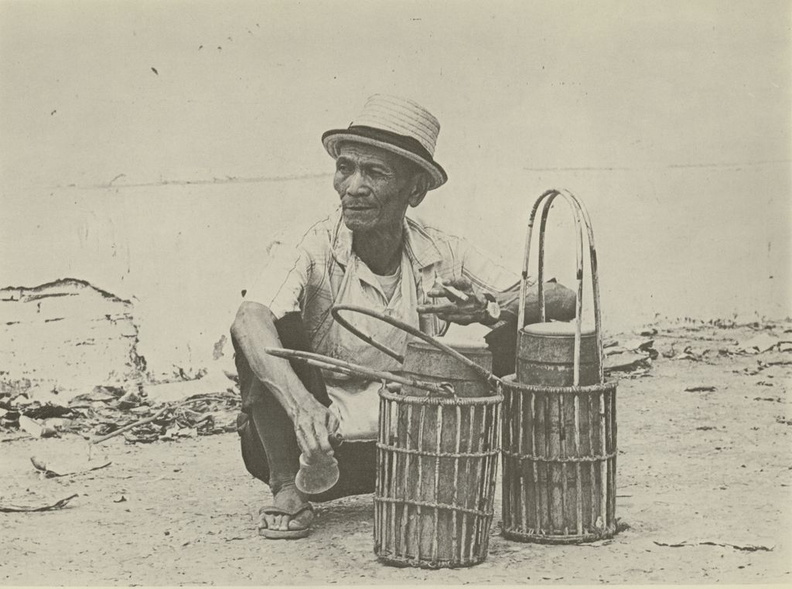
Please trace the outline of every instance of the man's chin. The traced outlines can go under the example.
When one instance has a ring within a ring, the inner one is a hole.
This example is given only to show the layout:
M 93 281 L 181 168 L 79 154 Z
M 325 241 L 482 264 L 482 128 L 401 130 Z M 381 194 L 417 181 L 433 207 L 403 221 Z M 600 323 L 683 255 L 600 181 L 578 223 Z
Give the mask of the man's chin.
M 371 210 L 343 210 L 343 219 L 347 228 L 352 231 L 364 231 L 372 229 L 376 224 L 376 219 L 374 219 Z

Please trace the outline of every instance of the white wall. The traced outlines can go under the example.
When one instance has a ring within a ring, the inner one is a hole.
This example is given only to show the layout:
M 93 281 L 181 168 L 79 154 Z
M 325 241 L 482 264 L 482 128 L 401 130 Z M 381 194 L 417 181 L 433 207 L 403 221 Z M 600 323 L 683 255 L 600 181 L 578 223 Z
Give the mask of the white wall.
M 324 154 L 318 137 L 328 128 L 346 126 L 371 92 L 391 92 L 413 97 L 432 110 L 442 122 L 437 158 L 448 169 L 449 184 L 432 194 L 417 212 L 496 252 L 517 272 L 531 203 L 547 187 L 568 187 L 586 202 L 593 219 L 600 259 L 606 328 L 612 332 L 654 319 L 655 315 L 698 318 L 790 316 L 790 10 L 787 2 L 473 2 L 193 3 L 193 2 L 0 2 L 0 285 L 33 286 L 65 275 L 89 280 L 101 288 L 135 299 L 141 324 L 141 347 L 155 371 L 168 371 L 171 364 L 200 365 L 211 354 L 212 343 L 227 331 L 240 294 L 278 231 L 302 227 L 336 205 L 331 185 L 332 161 Z M 555 231 L 550 270 L 567 280 L 572 260 L 557 241 L 569 233 L 563 209 L 554 218 L 567 232 Z

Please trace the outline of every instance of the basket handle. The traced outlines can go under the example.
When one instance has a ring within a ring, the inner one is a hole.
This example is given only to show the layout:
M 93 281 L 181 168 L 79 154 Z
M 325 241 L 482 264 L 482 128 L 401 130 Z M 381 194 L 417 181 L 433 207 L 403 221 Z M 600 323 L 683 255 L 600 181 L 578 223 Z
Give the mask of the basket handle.
M 541 322 L 546 321 L 546 314 L 544 290 L 544 241 L 547 218 L 554 200 L 559 196 L 569 204 L 574 220 L 577 240 L 576 257 L 576 269 L 577 289 L 574 356 L 574 387 L 579 385 L 579 373 L 582 321 L 583 292 L 584 226 L 588 243 L 595 321 L 595 335 L 599 358 L 599 381 L 604 382 L 604 369 L 601 326 L 601 319 L 596 250 L 589 214 L 578 198 L 566 189 L 550 189 L 542 194 L 534 204 L 529 221 L 525 245 L 525 252 L 521 277 L 518 317 L 518 334 L 523 329 L 525 320 L 525 305 L 528 283 L 528 275 L 533 229 L 536 216 L 541 207 L 539 238 L 537 285 Z
M 267 347 L 262 350 L 270 355 L 286 359 L 301 361 L 316 367 L 342 373 L 351 376 L 360 376 L 375 380 L 386 380 L 421 389 L 442 396 L 451 396 L 455 394 L 453 386 L 449 383 L 435 383 L 419 380 L 385 371 L 376 370 L 330 357 L 311 352 L 282 348 L 275 348 Z
M 404 363 L 404 357 L 356 328 L 340 315 L 340 311 L 351 311 L 366 315 L 380 320 L 400 329 L 405 332 L 426 342 L 456 359 L 476 372 L 480 377 L 494 386 L 501 381 L 496 376 L 452 348 L 406 323 L 377 311 L 358 306 L 340 304 L 332 307 L 331 312 L 336 321 L 351 332 L 366 342 L 400 362 Z

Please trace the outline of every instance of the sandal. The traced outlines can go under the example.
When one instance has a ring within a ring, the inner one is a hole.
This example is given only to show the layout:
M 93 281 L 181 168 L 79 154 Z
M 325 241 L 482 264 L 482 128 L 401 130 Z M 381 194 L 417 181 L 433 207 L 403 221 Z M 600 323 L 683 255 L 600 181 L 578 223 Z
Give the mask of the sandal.
M 266 520 L 263 518 L 264 514 L 281 515 L 285 515 L 290 516 L 290 521 L 305 511 L 309 511 L 313 513 L 313 508 L 311 504 L 307 502 L 297 507 L 294 511 L 289 511 L 273 505 L 262 507 L 259 511 L 259 518 L 258 531 L 261 536 L 270 539 L 296 539 L 303 538 L 309 535 L 310 531 L 310 523 L 304 528 L 284 530 L 276 530 L 267 528 Z

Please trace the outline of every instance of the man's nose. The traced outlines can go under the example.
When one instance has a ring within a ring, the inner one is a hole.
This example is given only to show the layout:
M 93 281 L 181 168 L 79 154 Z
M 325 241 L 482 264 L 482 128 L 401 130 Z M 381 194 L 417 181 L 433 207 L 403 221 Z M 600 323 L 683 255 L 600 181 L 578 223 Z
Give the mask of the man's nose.
M 363 175 L 358 171 L 356 171 L 348 178 L 346 192 L 352 196 L 365 196 L 368 192 L 368 186 Z

